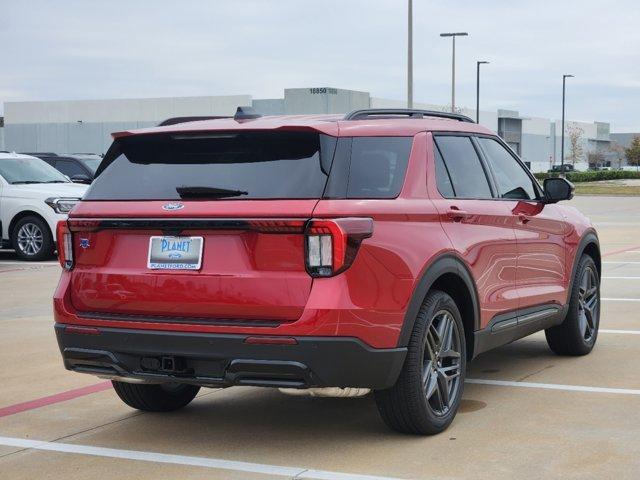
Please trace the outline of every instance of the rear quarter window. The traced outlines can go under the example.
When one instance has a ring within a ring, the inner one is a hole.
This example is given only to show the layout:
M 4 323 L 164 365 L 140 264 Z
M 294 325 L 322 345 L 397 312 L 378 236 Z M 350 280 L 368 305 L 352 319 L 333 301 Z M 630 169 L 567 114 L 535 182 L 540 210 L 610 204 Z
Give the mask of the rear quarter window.
M 374 199 L 381 198 L 394 198 L 398 196 L 402 187 L 405 176 L 413 138 L 409 137 L 353 137 L 346 197 L 351 199 L 366 198 Z

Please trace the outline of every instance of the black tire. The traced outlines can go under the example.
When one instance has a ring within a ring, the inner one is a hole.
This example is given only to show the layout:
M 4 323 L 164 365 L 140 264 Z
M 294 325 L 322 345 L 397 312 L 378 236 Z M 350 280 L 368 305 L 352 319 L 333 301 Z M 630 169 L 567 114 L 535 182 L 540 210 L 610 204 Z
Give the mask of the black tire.
M 18 221 L 14 227 L 11 236 L 11 242 L 16 254 L 20 259 L 30 261 L 39 261 L 51 258 L 54 253 L 54 244 L 52 235 L 47 224 L 41 218 L 34 216 L 26 216 Z M 29 243 L 31 239 L 34 243 Z
M 167 412 L 177 410 L 187 405 L 194 399 L 200 388 L 199 386 L 183 384 L 136 384 L 116 381 L 112 381 L 113 388 L 122 401 L 131 407 L 140 410 L 150 412 Z
M 547 342 L 552 351 L 559 355 L 581 356 L 590 353 L 596 343 L 598 332 L 600 316 L 600 281 L 597 268 L 593 259 L 585 254 L 580 259 L 576 271 L 570 296 L 568 312 L 566 317 L 562 324 L 545 330 Z
M 432 290 L 427 295 L 418 313 L 409 342 L 407 356 L 401 372 L 394 386 L 388 389 L 375 391 L 376 404 L 383 420 L 391 428 L 403 433 L 429 435 L 440 433 L 450 425 L 457 412 L 463 391 L 466 365 L 466 349 L 464 328 L 459 310 L 453 299 L 442 291 Z M 445 335 L 438 334 L 439 329 L 446 329 L 444 317 L 450 326 Z M 449 397 L 448 405 L 440 410 L 440 400 Z M 447 379 L 447 374 L 451 375 L 451 385 Z M 441 348 L 443 344 L 448 348 L 446 352 Z M 429 354 L 435 349 L 435 356 Z M 435 392 L 433 385 L 435 375 Z

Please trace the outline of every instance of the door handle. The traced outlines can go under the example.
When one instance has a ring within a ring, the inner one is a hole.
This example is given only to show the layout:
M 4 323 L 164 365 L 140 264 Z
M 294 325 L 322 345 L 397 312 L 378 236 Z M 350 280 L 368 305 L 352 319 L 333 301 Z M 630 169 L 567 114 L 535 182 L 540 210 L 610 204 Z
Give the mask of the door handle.
M 522 214 L 518 214 L 518 218 L 520 222 L 524 224 L 528 223 L 531 219 L 530 217 L 526 215 L 521 213 Z
M 455 221 L 460 221 L 464 219 L 466 219 L 471 215 L 467 212 L 462 210 L 460 210 L 454 207 L 451 207 L 447 212 L 447 217 Z

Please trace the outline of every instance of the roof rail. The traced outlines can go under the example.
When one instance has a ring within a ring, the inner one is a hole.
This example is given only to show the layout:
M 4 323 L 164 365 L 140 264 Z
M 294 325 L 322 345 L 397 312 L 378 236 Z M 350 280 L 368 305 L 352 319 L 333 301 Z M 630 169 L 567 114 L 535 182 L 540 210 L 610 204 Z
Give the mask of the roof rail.
M 185 117 L 173 117 L 165 120 L 159 123 L 158 126 L 168 126 L 183 123 L 206 120 L 210 120 L 228 118 L 232 118 L 228 116 L 187 116 Z
M 20 154 L 38 157 L 38 156 L 57 157 L 58 155 L 57 153 L 51 152 L 19 152 Z
M 390 118 L 398 116 L 404 116 L 410 118 L 417 118 L 421 119 L 427 117 L 444 118 L 466 122 L 475 123 L 470 117 L 460 114 L 445 112 L 428 110 L 410 109 L 400 109 L 382 108 L 380 109 L 363 109 L 353 111 L 345 115 L 344 120 L 357 120 L 383 118 Z

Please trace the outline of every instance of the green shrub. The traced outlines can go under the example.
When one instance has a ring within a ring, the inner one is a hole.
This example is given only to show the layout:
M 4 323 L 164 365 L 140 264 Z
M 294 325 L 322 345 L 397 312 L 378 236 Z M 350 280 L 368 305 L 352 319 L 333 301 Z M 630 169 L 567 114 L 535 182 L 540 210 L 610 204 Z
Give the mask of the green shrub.
M 572 172 L 568 172 L 565 177 L 570 181 L 575 183 L 622 179 L 640 179 L 640 172 L 636 171 L 610 170 L 597 170 L 599 171 Z M 556 172 L 552 173 L 541 172 L 533 174 L 537 179 L 541 181 L 547 178 L 557 177 L 560 175 Z

